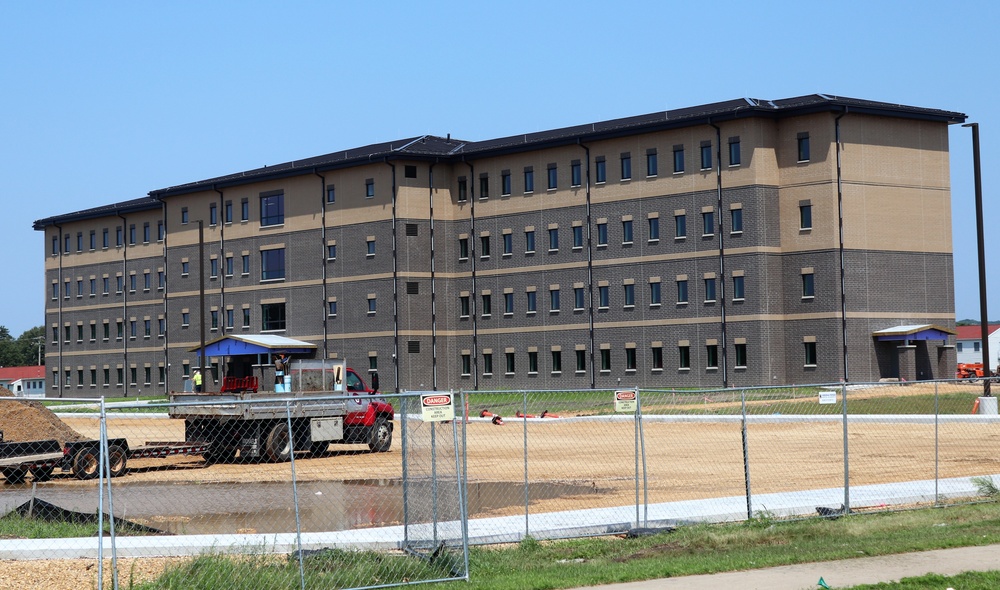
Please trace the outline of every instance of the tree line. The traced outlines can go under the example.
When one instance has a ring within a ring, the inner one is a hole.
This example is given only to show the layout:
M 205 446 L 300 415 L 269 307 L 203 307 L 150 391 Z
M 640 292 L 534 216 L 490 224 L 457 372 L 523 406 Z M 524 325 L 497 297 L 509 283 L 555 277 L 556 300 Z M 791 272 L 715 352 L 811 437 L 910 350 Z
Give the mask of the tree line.
M 8 328 L 0 325 L 0 366 L 4 367 L 19 366 L 32 366 L 44 363 L 45 347 L 45 335 L 44 326 L 37 326 L 26 331 L 15 339 L 11 334 Z

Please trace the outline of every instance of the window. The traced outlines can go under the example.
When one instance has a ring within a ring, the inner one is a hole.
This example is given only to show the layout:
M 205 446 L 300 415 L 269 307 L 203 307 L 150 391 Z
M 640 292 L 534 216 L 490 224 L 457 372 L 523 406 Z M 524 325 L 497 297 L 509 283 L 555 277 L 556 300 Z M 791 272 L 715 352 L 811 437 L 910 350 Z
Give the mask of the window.
M 224 222 L 227 224 L 231 224 L 233 220 L 233 206 L 232 201 L 226 201 L 224 207 Z
M 251 322 L 251 316 L 249 308 L 243 308 L 243 320 L 242 327 L 249 330 Z
M 210 278 L 214 279 L 218 277 L 218 259 L 213 256 L 210 260 Z
M 704 278 L 705 292 L 705 302 L 708 303 L 716 301 L 716 280 L 713 276 L 713 278 Z
M 143 286 L 144 291 L 148 292 L 150 290 L 151 286 L 150 274 L 148 270 L 144 271 L 143 278 L 144 281 Z
M 703 223 L 703 235 L 714 235 L 714 211 L 706 211 L 702 213 Z
M 107 249 L 109 246 L 109 232 L 108 228 L 102 228 L 102 248 Z
M 471 355 L 464 353 L 461 355 L 462 369 L 462 376 L 471 376 Z
M 601 365 L 601 369 L 600 369 L 602 373 L 610 372 L 611 368 L 611 349 L 601 349 L 600 352 Z
M 512 254 L 513 249 L 512 234 L 509 232 L 502 234 L 502 241 L 503 255 L 508 256 Z
M 651 367 L 653 371 L 658 371 L 663 369 L 663 351 L 662 346 L 655 345 L 651 347 Z
M 706 368 L 711 369 L 718 368 L 718 345 L 710 344 L 706 346 Z
M 524 192 L 529 193 L 533 192 L 534 188 L 534 184 L 533 167 L 526 167 L 524 170 Z
M 485 259 L 490 257 L 490 235 L 485 235 L 480 237 L 481 248 L 480 251 L 480 258 Z
M 505 170 L 501 172 L 501 196 L 507 196 L 511 194 L 511 175 L 509 170 Z
M 467 181 L 465 177 L 459 177 L 458 182 L 458 193 L 457 198 L 458 202 L 463 203 L 468 201 L 468 188 Z
M 244 197 L 241 201 L 241 221 L 245 222 L 249 220 L 249 199 Z
M 82 280 L 77 280 L 77 296 L 78 298 L 82 297 L 84 293 L 83 282 Z M 132 275 L 133 287 L 132 291 L 135 292 L 134 285 L 135 277 L 136 276 Z
M 528 351 L 528 374 L 534 375 L 538 373 L 538 355 L 537 351 Z
M 365 198 L 374 198 L 375 194 L 374 181 L 373 177 L 365 180 Z
M 512 315 L 514 310 L 514 297 L 513 293 L 504 293 L 504 311 L 505 315 Z
M 740 141 L 740 137 L 733 137 L 729 139 L 728 149 L 729 153 L 729 166 L 739 166 L 741 162 Z
M 163 337 L 166 332 L 166 320 L 162 317 L 158 319 L 158 336 Z
M 536 291 L 526 291 L 526 309 L 528 314 L 534 314 L 537 310 L 537 298 Z
M 78 324 L 80 325 L 77 325 L 77 342 L 82 342 L 84 338 L 84 327 L 82 324 Z
M 746 368 L 747 364 L 746 349 L 746 343 L 736 343 L 735 346 L 735 368 Z
M 130 339 L 135 339 L 137 335 L 137 324 L 136 320 L 130 320 L 129 325 L 130 335 Z
M 554 190 L 557 188 L 558 180 L 558 173 L 556 164 L 549 164 L 547 168 L 547 181 L 548 179 L 547 188 L 549 190 Z
M 600 285 L 598 288 L 598 305 L 599 309 L 607 309 L 609 306 L 610 290 L 608 285 Z
M 285 248 L 275 248 L 277 249 L 261 250 L 261 281 L 285 279 Z
M 116 226 L 116 247 L 121 247 L 124 243 L 124 231 L 122 226 Z M 68 239 L 68 235 L 67 238 L 67 253 L 69 248 Z
M 625 352 L 626 354 L 626 371 L 630 371 L 632 372 L 636 371 L 637 361 L 636 348 L 626 348 Z
M 657 306 L 661 305 L 661 285 L 658 281 L 649 283 L 650 295 L 650 306 Z
M 481 316 L 486 318 L 491 316 L 491 294 L 487 293 L 481 295 L 482 306 Z
M 163 242 L 165 235 L 165 228 L 164 224 L 162 220 L 157 222 L 157 240 Z
M 467 260 L 469 255 L 469 247 L 468 238 L 459 238 L 459 260 Z
M 90 230 L 89 235 L 89 250 L 96 250 L 96 230 Z
M 225 261 L 226 268 L 225 273 L 227 277 L 232 277 L 234 273 L 234 261 L 232 255 L 227 255 Z
M 110 324 L 106 319 L 103 324 L 103 328 L 102 337 L 103 341 L 108 341 L 110 337 Z
M 413 179 L 417 178 L 417 167 L 413 165 L 404 165 L 404 177 Z
M 632 175 L 631 170 L 631 160 L 630 153 L 626 152 L 621 154 L 620 158 L 621 180 L 630 180 Z
M 369 295 L 367 300 L 368 306 L 368 314 L 371 315 L 375 314 L 377 311 L 377 297 L 374 295 Z
M 557 251 L 559 247 L 558 230 L 557 228 L 551 228 L 548 230 L 549 240 L 549 251 Z
M 581 186 L 582 182 L 582 166 L 580 160 L 573 160 L 571 163 L 571 186 L 576 187 Z
M 608 242 L 607 222 L 597 223 L 597 246 L 607 246 Z
M 586 350 L 575 350 L 576 368 L 576 373 L 584 373 L 586 370 Z
M 71 238 L 69 234 L 66 234 L 64 240 L 64 253 L 68 254 L 70 251 Z M 121 230 L 119 227 L 119 234 Z M 120 242 L 119 240 L 119 245 L 121 245 Z
M 103 289 L 102 294 L 104 295 L 108 295 L 110 290 L 110 281 L 109 277 L 103 277 L 102 282 L 102 287 Z
M 188 224 L 189 222 L 189 212 L 187 207 L 182 207 L 181 210 L 181 224 Z
M 550 313 L 556 313 L 560 311 L 560 290 L 557 288 L 550 288 Z
M 673 150 L 673 172 L 676 174 L 683 173 L 685 170 L 684 154 L 684 150 L 683 146 L 675 146 Z
M 674 218 L 675 220 L 675 239 L 681 239 L 686 237 L 686 214 L 676 214 Z
M 493 362 L 492 353 L 483 353 L 483 375 L 492 375 L 493 371 Z
M 561 350 L 552 350 L 551 353 L 551 372 L 555 374 L 561 373 Z
M 646 156 L 646 177 L 655 177 L 658 173 L 658 168 L 657 153 L 656 149 L 648 149 Z
M 633 241 L 633 225 L 631 219 L 627 220 L 622 220 L 622 240 L 623 244 L 631 244 Z
M 182 327 L 186 327 L 190 325 L 190 313 L 185 311 L 181 313 L 181 321 Z
M 285 330 L 286 326 L 286 314 L 285 303 L 261 304 L 262 331 L 266 331 Z
M 190 267 L 190 263 L 187 261 L 182 261 L 181 266 L 181 270 L 182 276 L 188 276 L 189 274 Z
M 122 294 L 124 289 L 124 278 L 120 275 L 116 277 L 116 294 Z
M 277 194 L 265 195 L 260 196 L 261 222 L 261 226 L 267 226 L 280 225 L 284 223 L 284 196 L 282 192 Z
M 143 329 L 144 327 L 144 337 L 148 339 L 151 335 L 152 330 L 151 329 L 151 320 L 149 319 L 145 319 Z
M 677 291 L 677 304 L 684 304 L 688 303 L 688 281 L 685 279 L 680 279 L 676 281 Z
M 811 272 L 805 272 L 801 275 L 802 279 L 802 298 L 812 298 L 815 296 L 814 283 L 814 274 Z
M 648 242 L 659 242 L 659 217 L 652 217 L 648 219 Z
M 505 373 L 509 375 L 515 373 L 515 356 L 514 352 L 505 352 L 505 359 L 506 369 Z
M 635 303 L 635 289 L 634 283 L 629 283 L 624 285 L 624 307 L 629 308 L 634 307 Z
M 337 317 L 337 300 L 332 300 L 328 302 L 328 317 Z
M 741 234 L 743 231 L 743 222 L 742 209 L 739 208 L 735 209 L 731 209 L 731 234 Z
M 226 309 L 226 328 L 231 330 L 234 326 L 235 320 L 235 313 L 233 309 Z
M 808 133 L 799 133 L 797 139 L 797 158 L 798 162 L 808 162 L 810 159 L 810 152 L 809 137 Z
M 811 204 L 800 204 L 799 208 L 800 216 L 800 230 L 812 229 L 813 226 L 812 221 L 812 208 Z
M 89 279 L 90 285 L 90 296 L 92 297 L 96 296 L 96 278 L 91 278 Z
M 211 202 L 209 209 L 209 225 L 214 226 L 218 224 L 218 217 L 217 204 Z
M 817 366 L 817 355 L 816 342 L 804 342 L 805 366 Z
M 487 199 L 489 196 L 489 179 L 487 174 L 482 174 L 480 177 L 480 190 L 479 199 Z
M 78 232 L 77 235 L 77 252 L 82 252 L 83 250 L 83 236 L 82 232 Z
M 374 237 L 369 237 L 366 241 L 366 257 L 373 257 L 376 252 L 376 243 Z
M 532 230 L 525 230 L 525 249 L 526 253 L 533 253 L 535 250 L 535 232 Z
M 583 287 L 574 287 L 574 309 L 578 311 L 585 309 L 585 291 Z
M 606 183 L 606 162 L 604 157 L 601 156 L 596 159 L 595 164 L 595 183 Z
M 744 276 L 733 276 L 733 301 L 741 301 L 745 299 L 745 287 Z
M 249 254 L 242 254 L 242 273 L 244 276 L 249 275 L 250 271 L 250 258 Z
M 210 310 L 210 327 L 213 332 L 219 328 L 219 310 Z
M 583 235 L 582 226 L 578 225 L 572 227 L 573 241 L 573 249 L 576 250 L 582 249 L 583 245 Z
M 704 142 L 700 148 L 700 166 L 701 170 L 710 170 L 712 167 L 712 147 L 710 142 Z

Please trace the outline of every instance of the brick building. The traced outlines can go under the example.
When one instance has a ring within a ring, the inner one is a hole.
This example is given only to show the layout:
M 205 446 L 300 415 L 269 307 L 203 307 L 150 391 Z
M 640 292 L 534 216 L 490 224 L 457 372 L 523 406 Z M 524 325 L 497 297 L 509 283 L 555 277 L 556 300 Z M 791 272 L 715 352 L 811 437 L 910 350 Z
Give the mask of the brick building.
M 34 228 L 45 232 L 47 365 L 51 373 L 50 395 L 136 394 L 178 389 L 196 365 L 202 310 L 208 340 L 228 335 L 274 333 L 315 344 L 318 356 L 346 357 L 356 369 L 380 370 L 383 390 L 471 388 L 705 387 L 952 376 L 956 358 L 949 331 L 954 325 L 948 126 L 966 120 L 961 113 L 821 95 L 770 101 L 744 99 L 484 141 L 425 136 L 372 145 L 152 191 L 146 197 L 38 220 Z M 935 325 L 934 340 L 906 331 L 907 361 L 897 361 L 898 340 L 885 341 L 880 330 Z M 199 221 L 203 227 L 204 265 L 199 265 Z

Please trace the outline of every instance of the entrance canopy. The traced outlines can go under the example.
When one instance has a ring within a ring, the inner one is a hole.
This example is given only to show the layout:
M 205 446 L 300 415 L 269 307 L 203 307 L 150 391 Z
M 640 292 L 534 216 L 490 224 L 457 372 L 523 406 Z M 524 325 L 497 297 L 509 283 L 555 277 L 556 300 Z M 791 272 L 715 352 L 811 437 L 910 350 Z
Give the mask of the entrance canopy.
M 312 352 L 317 348 L 315 344 L 271 334 L 259 334 L 255 335 L 227 335 L 205 344 L 204 356 L 210 357 L 248 355 L 263 355 L 279 353 L 296 354 L 303 354 Z M 197 352 L 201 347 L 193 347 L 190 352 Z
M 940 326 L 925 324 L 923 325 L 903 325 L 876 331 L 872 333 L 873 337 L 880 341 L 936 340 L 947 340 L 948 336 L 957 334 L 956 332 Z

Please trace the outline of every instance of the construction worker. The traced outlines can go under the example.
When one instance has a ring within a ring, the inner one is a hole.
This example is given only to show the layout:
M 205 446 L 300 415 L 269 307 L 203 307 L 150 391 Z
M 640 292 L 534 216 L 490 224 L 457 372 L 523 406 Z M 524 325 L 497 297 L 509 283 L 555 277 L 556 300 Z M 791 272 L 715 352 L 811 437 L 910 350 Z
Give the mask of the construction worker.
M 202 375 L 200 370 L 195 370 L 194 375 L 193 373 L 192 379 L 194 386 L 195 392 L 199 393 L 202 392 Z

